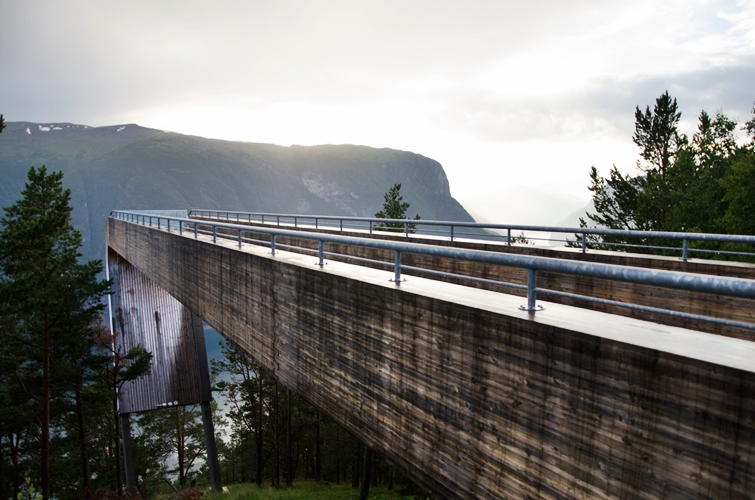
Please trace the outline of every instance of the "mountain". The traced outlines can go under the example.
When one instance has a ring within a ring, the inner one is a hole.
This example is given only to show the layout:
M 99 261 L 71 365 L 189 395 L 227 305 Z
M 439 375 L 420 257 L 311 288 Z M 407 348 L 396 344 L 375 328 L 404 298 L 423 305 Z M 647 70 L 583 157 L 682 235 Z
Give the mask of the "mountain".
M 7 207 L 19 198 L 30 167 L 46 165 L 49 170 L 64 171 L 64 185 L 72 190 L 73 223 L 83 233 L 85 258 L 101 258 L 104 254 L 104 225 L 107 216 L 112 209 L 150 210 L 204 208 L 208 209 L 334 215 L 371 216 L 382 207 L 384 193 L 395 183 L 401 183 L 403 199 L 411 204 L 410 212 L 426 219 L 473 221 L 472 217 L 450 194 L 448 181 L 442 166 L 436 161 L 411 152 L 351 145 L 291 146 L 214 140 L 151 129 L 132 124 L 102 127 L 60 123 L 9 122 L 0 137 L 0 206 Z
M 584 209 L 587 200 L 567 194 L 535 189 L 525 186 L 518 185 L 504 188 L 497 191 L 478 193 L 475 197 L 461 200 L 464 206 L 477 221 L 484 222 L 518 225 L 571 227 L 574 217 L 564 219 L 565 214 L 573 214 Z M 563 235 L 553 235 L 548 232 L 522 231 L 521 233 L 532 242 L 541 245 L 562 246 Z M 498 234 L 505 234 L 500 230 Z
M 582 207 L 574 211 L 561 220 L 556 226 L 565 227 L 578 228 L 580 225 L 580 218 L 585 219 L 590 225 L 594 226 L 595 224 L 587 218 L 586 213 L 595 213 L 595 210 L 592 199 Z

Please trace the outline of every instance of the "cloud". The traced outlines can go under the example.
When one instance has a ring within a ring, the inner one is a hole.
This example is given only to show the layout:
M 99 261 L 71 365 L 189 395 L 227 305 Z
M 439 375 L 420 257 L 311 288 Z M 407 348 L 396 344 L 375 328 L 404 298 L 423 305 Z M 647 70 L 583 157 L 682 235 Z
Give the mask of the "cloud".
M 461 75 L 485 66 L 493 59 L 535 44 L 551 30 L 576 16 L 593 2 L 574 2 L 567 7 L 557 1 L 529 2 L 526 6 L 493 1 L 461 5 L 451 2 L 355 2 L 351 1 L 307 2 L 225 2 L 223 9 L 200 2 L 136 2 L 125 4 L 105 4 L 86 2 L 32 2 L 0 4 L 0 53 L 4 69 L 0 87 L 15 112 L 59 114 L 67 109 L 81 117 L 112 115 L 137 107 L 148 108 L 160 103 L 169 106 L 184 102 L 209 102 L 229 96 L 253 96 L 267 101 L 352 102 L 388 94 L 396 81 L 430 74 Z
M 605 2 L 599 0 L 518 2 L 494 0 L 465 3 L 437 0 L 367 2 L 355 0 L 226 1 L 219 5 L 196 1 L 97 3 L 78 1 L 0 2 L 0 108 L 7 120 L 68 121 L 96 125 L 132 123 L 210 137 L 284 144 L 355 143 L 416 151 L 442 161 L 454 185 L 473 192 L 477 179 L 535 178 L 564 187 L 570 178 L 580 178 L 591 164 L 633 165 L 637 150 L 631 142 L 634 106 L 651 105 L 665 89 L 678 99 L 683 115 L 683 131 L 692 133 L 699 110 L 722 111 L 741 121 L 747 119 L 755 96 L 755 2 L 728 0 L 625 0 Z M 535 175 L 518 172 L 526 164 Z
M 603 137 L 630 138 L 634 130 L 634 107 L 653 106 L 657 97 L 667 90 L 678 100 L 683 117 L 685 132 L 691 133 L 695 126 L 697 117 L 702 109 L 712 113 L 720 110 L 741 122 L 749 119 L 748 113 L 755 98 L 755 89 L 750 85 L 755 79 L 755 57 L 741 59 L 737 65 L 704 69 L 693 72 L 625 80 L 609 77 L 597 78 L 585 84 L 584 88 L 553 95 L 520 97 L 503 95 L 487 90 L 462 89 L 444 100 L 449 104 L 433 116 L 441 128 L 456 130 L 489 141 L 514 142 L 532 140 L 571 140 Z

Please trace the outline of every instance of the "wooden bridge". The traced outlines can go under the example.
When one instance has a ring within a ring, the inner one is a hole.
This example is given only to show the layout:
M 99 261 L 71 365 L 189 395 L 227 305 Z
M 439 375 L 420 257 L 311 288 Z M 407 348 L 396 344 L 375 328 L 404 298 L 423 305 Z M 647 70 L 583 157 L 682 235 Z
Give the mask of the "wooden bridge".
M 140 336 L 162 338 L 171 324 L 177 341 L 155 376 L 163 379 L 161 392 L 153 389 L 154 379 L 128 388 L 120 398 L 123 415 L 164 405 L 207 401 L 209 388 L 191 371 L 203 353 L 197 325 L 199 317 L 248 353 L 275 378 L 321 410 L 419 484 L 444 498 L 752 498 L 755 490 L 755 342 L 755 265 L 681 261 L 675 258 L 490 244 L 476 241 L 415 239 L 434 249 L 423 254 L 387 249 L 380 242 L 406 242 L 406 235 L 357 234 L 367 246 L 351 245 L 333 235 L 325 244 L 311 238 L 315 230 L 279 231 L 274 238 L 267 224 L 239 226 L 162 219 L 160 227 L 128 214 L 115 214 L 107 220 L 109 270 L 117 285 L 113 303 L 113 326 L 127 346 Z M 624 279 L 538 269 L 536 289 L 532 271 L 489 257 L 467 260 L 449 257 L 454 251 L 476 251 L 481 256 L 497 253 L 507 258 L 556 257 L 575 266 L 610 264 Z M 675 272 L 711 275 L 722 291 L 698 292 Z M 676 288 L 643 283 L 631 277 L 648 267 Z M 540 310 L 527 306 L 528 277 L 531 299 L 544 288 L 554 292 Z M 519 285 L 508 294 L 499 280 Z M 400 262 L 386 271 L 376 261 Z M 710 323 L 700 317 L 717 316 L 724 321 Z M 670 315 L 654 310 L 663 307 L 679 313 Z M 598 302 L 581 300 L 577 295 L 594 297 Z M 628 301 L 641 308 L 622 307 Z

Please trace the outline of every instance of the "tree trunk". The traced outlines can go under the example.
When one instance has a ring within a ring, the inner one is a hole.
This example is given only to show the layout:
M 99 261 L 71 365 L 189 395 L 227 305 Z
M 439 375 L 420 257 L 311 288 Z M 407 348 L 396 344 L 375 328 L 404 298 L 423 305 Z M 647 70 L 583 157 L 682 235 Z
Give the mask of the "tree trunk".
M 335 441 L 336 445 L 336 484 L 340 484 L 340 477 L 341 472 L 340 468 L 341 464 L 340 459 L 341 455 L 340 451 L 341 451 L 339 436 L 340 426 L 336 426 L 336 437 Z
M 285 466 L 286 472 L 286 487 L 291 487 L 293 480 L 292 445 L 291 415 L 291 391 L 286 388 L 287 398 L 286 444 L 286 462 Z
M 42 407 L 42 429 L 41 470 L 41 493 L 44 499 L 50 499 L 50 462 L 49 458 L 50 450 L 50 343 L 49 320 L 45 313 L 44 322 L 42 356 L 43 371 L 41 403 Z
M 372 486 L 377 486 L 378 482 L 378 478 L 380 474 L 380 470 L 377 466 L 376 455 L 371 452 L 371 468 Z
M 368 500 L 369 495 L 369 491 L 371 479 L 371 471 L 373 458 L 372 451 L 369 447 L 365 445 L 364 460 L 364 473 L 362 481 L 362 486 L 360 492 L 360 500 Z
M 271 481 L 272 486 L 276 488 L 280 487 L 280 471 L 279 420 L 279 393 L 278 382 L 274 380 L 273 405 L 273 423 L 270 427 L 273 434 L 274 457 L 273 470 Z
M 179 471 L 179 484 L 181 488 L 185 487 L 186 482 L 186 478 L 184 450 L 184 439 L 180 411 L 180 407 L 175 407 L 176 423 L 176 427 L 177 459 Z
M 87 437 L 85 424 L 83 403 L 80 390 L 76 390 L 75 394 L 76 408 L 75 412 L 77 416 L 81 458 L 81 464 L 83 495 L 86 500 L 90 497 L 90 479 L 88 463 L 89 461 L 87 446 Z
M 319 412 L 317 415 L 316 431 L 315 452 L 315 478 L 317 482 L 321 482 L 321 464 L 322 460 L 321 431 L 321 426 Z
M 257 462 L 256 483 L 259 489 L 262 487 L 263 459 L 263 442 L 262 429 L 263 407 L 263 388 L 262 373 L 260 369 L 258 372 L 258 412 L 256 426 L 256 448 Z
M 4 438 L 4 430 L 0 421 L 0 495 L 4 498 L 13 498 L 12 490 L 10 487 L 10 474 L 6 471 L 3 446 Z
M 116 490 L 119 496 L 123 496 L 122 469 L 121 460 L 120 431 L 120 421 L 118 409 L 118 401 L 117 388 L 114 393 L 113 404 L 113 411 L 115 431 L 114 436 L 115 471 L 116 477 Z M 115 370 L 114 372 L 114 380 L 117 376 Z
M 359 485 L 359 476 L 361 469 L 360 461 L 361 457 L 361 442 L 357 440 L 356 441 L 353 460 L 352 465 L 352 488 L 357 488 Z

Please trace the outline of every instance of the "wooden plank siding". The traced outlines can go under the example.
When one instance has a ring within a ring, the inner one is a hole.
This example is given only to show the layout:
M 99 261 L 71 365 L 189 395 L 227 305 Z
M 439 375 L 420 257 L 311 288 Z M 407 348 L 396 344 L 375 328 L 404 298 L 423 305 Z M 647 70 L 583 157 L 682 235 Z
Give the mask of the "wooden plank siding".
M 125 382 L 119 394 L 119 413 L 130 413 L 152 410 L 169 402 L 181 405 L 195 404 L 212 400 L 202 320 L 112 250 L 108 249 L 109 276 L 113 279 L 113 294 L 111 298 L 112 322 L 116 337 L 116 346 L 122 354 L 139 344 L 153 354 L 150 373 L 134 381 Z
M 546 272 L 538 272 L 538 287 L 565 292 L 706 316 L 718 317 L 755 324 L 755 300 L 683 291 L 615 281 Z M 755 279 L 755 264 L 720 261 L 693 260 L 684 262 L 677 258 L 615 252 L 593 251 L 583 254 L 577 249 L 540 247 L 529 245 L 508 245 L 423 238 L 409 241 L 440 246 L 566 259 L 571 260 L 750 279 Z M 557 303 L 576 306 L 609 313 L 743 339 L 755 340 L 755 330 L 739 328 L 706 322 L 672 317 L 663 314 L 643 312 L 610 305 L 594 303 L 583 300 L 541 294 L 539 298 Z M 527 278 L 526 270 L 515 268 L 411 254 L 402 254 L 402 264 L 416 267 L 525 285 Z M 326 251 L 369 259 L 392 262 L 394 252 L 368 248 L 326 243 Z M 522 296 L 527 294 L 511 288 L 453 278 L 445 278 L 407 270 L 406 275 L 414 275 Z M 317 249 L 317 242 L 308 239 L 276 237 L 276 244 Z M 360 232 L 351 233 L 344 231 L 344 235 L 406 242 L 405 236 L 376 233 L 371 235 Z M 269 242 L 269 235 L 251 232 L 243 236 Z M 328 230 L 299 227 L 295 230 L 309 232 L 333 232 Z M 349 262 L 348 259 L 328 256 L 334 260 Z
M 232 242 L 217 245 L 112 219 L 108 219 L 109 247 L 245 351 L 286 386 L 304 397 L 420 484 L 447 499 L 486 498 L 648 498 L 746 499 L 755 489 L 755 344 L 749 342 L 549 303 L 549 316 L 531 315 L 517 310 L 518 297 L 417 278 L 399 286 L 388 282 L 389 273 L 333 262 L 320 270 L 313 257 L 284 253 L 273 257 L 260 248 L 235 249 Z

